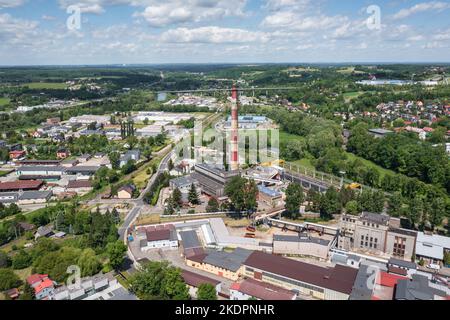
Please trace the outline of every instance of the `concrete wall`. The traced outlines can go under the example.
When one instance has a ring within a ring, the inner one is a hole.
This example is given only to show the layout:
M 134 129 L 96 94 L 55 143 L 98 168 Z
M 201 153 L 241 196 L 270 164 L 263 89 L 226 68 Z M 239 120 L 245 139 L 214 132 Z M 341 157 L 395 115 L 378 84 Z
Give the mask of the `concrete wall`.
M 392 256 L 396 256 L 394 254 L 394 248 L 395 238 L 397 237 L 402 238 L 406 241 L 404 243 L 405 245 L 405 252 L 403 257 L 399 257 L 399 258 L 410 261 L 414 253 L 415 247 L 415 237 L 396 233 L 397 232 L 388 231 L 387 235 L 386 244 L 386 253 Z
M 327 259 L 329 250 L 329 246 L 321 245 L 316 243 L 310 242 L 301 242 L 279 241 L 274 241 L 273 243 L 274 253 L 281 254 L 301 255 L 310 256 L 316 257 L 322 259 Z

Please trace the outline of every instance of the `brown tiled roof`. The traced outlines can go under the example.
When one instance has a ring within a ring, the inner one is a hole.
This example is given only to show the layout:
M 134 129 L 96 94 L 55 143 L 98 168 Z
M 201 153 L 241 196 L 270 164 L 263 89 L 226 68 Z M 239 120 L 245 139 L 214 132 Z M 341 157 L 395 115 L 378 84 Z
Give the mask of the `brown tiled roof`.
M 211 278 L 192 272 L 186 270 L 182 270 L 182 276 L 186 284 L 193 287 L 198 287 L 199 285 L 204 283 L 211 284 L 215 286 L 221 282 L 219 281 Z
M 72 180 L 74 181 L 69 181 L 67 188 L 75 188 L 73 189 L 80 188 L 88 188 L 92 187 L 92 185 L 91 181 L 85 180 Z
M 170 230 L 166 229 L 162 229 L 164 230 L 160 230 L 150 231 L 152 232 L 147 231 L 147 241 L 152 241 L 169 240 L 170 238 Z
M 235 286 L 237 290 L 243 293 L 262 300 L 292 300 L 296 294 L 286 289 L 270 284 L 259 281 L 252 279 L 245 279 L 244 281 Z
M 274 255 L 265 253 L 258 251 L 254 251 L 248 258 L 244 264 L 248 266 L 288 278 L 296 280 L 347 294 L 350 294 L 358 272 L 359 270 L 340 265 L 337 265 L 333 268 L 326 268 Z
M 35 180 L 32 180 L 28 181 L 16 181 L 0 183 L 0 191 L 9 190 L 28 190 L 33 189 L 37 190 L 38 189 L 43 185 L 43 181 L 38 180 L 34 181 Z

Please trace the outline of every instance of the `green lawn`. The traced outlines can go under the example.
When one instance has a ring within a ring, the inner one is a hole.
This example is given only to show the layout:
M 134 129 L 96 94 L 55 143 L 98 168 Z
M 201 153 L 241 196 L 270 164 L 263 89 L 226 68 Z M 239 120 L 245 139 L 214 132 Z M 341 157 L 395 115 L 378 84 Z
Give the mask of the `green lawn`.
M 10 100 L 9 98 L 0 97 L 0 107 L 3 106 L 7 106 L 5 105 L 9 104 Z
M 290 134 L 286 132 L 282 131 L 280 131 L 279 134 L 280 145 L 282 143 L 286 143 L 292 141 L 297 141 L 304 140 L 305 138 L 294 134 Z
M 12 171 L 0 171 L 0 177 L 2 177 L 7 175 Z
M 306 158 L 302 158 L 304 159 L 294 161 L 291 163 L 299 165 L 308 169 L 314 170 L 315 168 L 311 162 L 311 160 Z
M 344 99 L 347 101 L 352 100 L 350 99 L 356 98 L 365 92 L 357 91 L 355 92 L 348 92 L 343 94 Z
M 367 160 L 363 158 L 348 152 L 346 153 L 349 160 L 354 161 L 355 159 L 359 159 L 360 160 L 368 167 L 374 168 L 375 169 L 379 172 L 380 176 L 380 178 L 382 178 L 387 174 L 393 175 L 397 174 L 393 171 L 388 169 L 386 169 L 376 164 L 369 160 Z
M 67 84 L 63 83 L 58 83 L 40 82 L 33 82 L 35 83 L 30 83 L 24 84 L 21 86 L 28 87 L 31 89 L 67 89 Z

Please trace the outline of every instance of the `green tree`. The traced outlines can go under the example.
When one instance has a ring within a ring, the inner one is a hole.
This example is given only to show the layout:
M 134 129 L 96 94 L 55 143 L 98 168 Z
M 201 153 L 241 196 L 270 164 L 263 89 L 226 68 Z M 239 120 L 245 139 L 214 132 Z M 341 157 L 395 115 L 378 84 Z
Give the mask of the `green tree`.
M 0 290 L 3 291 L 11 289 L 17 287 L 21 284 L 21 282 L 19 278 L 12 270 L 8 269 L 0 269 Z
M 290 218 L 294 219 L 298 219 L 300 206 L 303 203 L 304 199 L 303 189 L 301 185 L 296 183 L 290 183 L 286 190 L 286 206 L 285 204 L 286 211 Z
M 181 275 L 181 270 L 177 268 L 171 267 L 167 267 L 165 271 L 164 279 L 162 283 L 161 294 L 163 297 L 169 300 L 188 300 L 190 297 L 189 293 L 188 288 Z
M 216 289 L 212 284 L 208 283 L 203 283 L 199 285 L 197 293 L 197 299 L 200 300 L 217 300 L 217 296 Z
M 24 269 L 28 267 L 32 264 L 32 257 L 24 250 L 20 250 L 12 259 L 12 265 L 13 269 L 19 270 L 20 269 Z
M 101 267 L 101 264 L 96 255 L 94 250 L 90 248 L 87 248 L 82 251 L 80 256 L 78 260 L 78 264 L 81 269 L 82 276 L 84 277 L 88 276 L 92 276 L 96 274 L 100 271 Z
M 174 165 L 172 159 L 169 159 L 168 163 L 168 167 L 169 171 L 172 171 L 174 169 Z
M 177 187 L 173 190 L 172 195 L 172 200 L 175 205 L 177 208 L 181 206 L 182 204 L 182 194 L 180 190 Z
M 188 196 L 188 200 L 191 204 L 196 205 L 198 205 L 200 201 L 199 202 L 199 197 L 197 191 L 197 190 L 194 184 L 192 184 L 190 188 Z
M 219 204 L 217 200 L 215 198 L 211 197 L 208 202 L 206 209 L 207 212 L 218 212 L 219 210 Z
M 332 187 L 331 187 L 327 189 L 326 193 L 321 196 L 320 207 L 320 213 L 322 217 L 327 218 L 331 218 L 332 214 L 337 214 L 339 213 L 341 209 L 341 205 L 339 197 L 339 193 Z
M 117 241 L 113 243 L 109 243 L 107 246 L 107 252 L 109 259 L 109 264 L 116 270 L 118 270 L 123 264 L 125 258 L 125 254 L 127 250 L 126 246 L 121 240 L 117 240 Z
M 24 285 L 22 292 L 22 293 L 19 298 L 19 300 L 34 300 L 35 298 L 35 291 L 33 287 L 27 282 L 25 282 Z
M 8 256 L 4 251 L 0 251 L 0 268 L 5 268 L 9 266 L 10 262 L 10 260 Z
M 352 200 L 348 202 L 347 202 L 345 206 L 346 213 L 349 214 L 354 215 L 358 215 L 359 213 L 358 208 L 358 204 L 356 200 Z
M 181 276 L 181 270 L 177 268 L 170 266 L 167 261 L 152 261 L 143 266 L 142 270 L 135 273 L 130 279 L 130 290 L 143 300 L 184 300 L 189 299 L 188 289 Z
M 410 200 L 408 214 L 407 214 L 409 221 L 413 227 L 420 221 L 424 212 L 424 205 L 422 199 L 418 197 L 414 197 L 414 198 Z
M 444 199 L 439 197 L 432 200 L 431 205 L 429 211 L 429 221 L 431 224 L 433 228 L 440 225 L 442 222 L 442 220 L 446 211 L 446 206 L 445 201 Z

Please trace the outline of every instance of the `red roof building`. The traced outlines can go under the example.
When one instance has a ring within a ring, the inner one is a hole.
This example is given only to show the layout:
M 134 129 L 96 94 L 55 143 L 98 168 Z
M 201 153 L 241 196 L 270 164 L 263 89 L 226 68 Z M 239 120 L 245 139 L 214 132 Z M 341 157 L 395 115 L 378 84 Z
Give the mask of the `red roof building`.
M 45 274 L 33 274 L 27 278 L 27 282 L 34 288 L 35 292 L 35 296 L 37 300 L 48 300 L 50 295 L 53 291 L 55 286 L 55 283 Z
M 257 299 L 264 300 L 296 300 L 296 294 L 286 289 L 270 284 L 259 281 L 252 279 L 245 279 L 243 282 L 239 283 L 236 282 L 232 284 L 230 288 L 231 296 L 240 300 L 239 297 L 243 297 L 244 299 L 248 299 L 248 296 L 253 297 Z
M 27 181 L 16 181 L 0 183 L 0 192 L 10 192 L 24 190 L 22 191 L 33 190 L 38 190 L 44 185 L 43 181 L 39 180 L 31 180 Z
M 220 281 L 201 275 L 196 273 L 185 270 L 182 270 L 182 276 L 186 284 L 192 287 L 196 287 L 197 288 L 202 284 L 210 284 L 216 287 L 221 283 Z
M 32 274 L 34 275 L 30 275 L 27 279 L 28 284 L 32 286 L 33 288 L 36 284 L 37 285 L 46 279 L 48 279 L 48 275 L 46 274 Z
M 26 155 L 26 152 L 22 150 L 18 150 L 16 151 L 10 151 L 9 154 L 11 160 L 16 160 L 22 158 Z
M 263 280 L 262 274 L 265 273 L 274 275 L 274 279 L 279 283 L 285 283 L 288 288 L 293 280 L 300 285 L 309 287 L 314 286 L 318 291 L 313 291 L 316 296 L 327 299 L 327 294 L 336 295 L 338 292 L 343 299 L 350 294 L 359 270 L 347 266 L 337 265 L 332 268 L 327 268 L 290 259 L 258 251 L 254 251 L 244 263 L 246 270 L 252 270 L 255 279 L 259 280 Z M 309 292 L 313 292 L 312 288 Z M 329 299 L 336 299 L 335 297 Z

